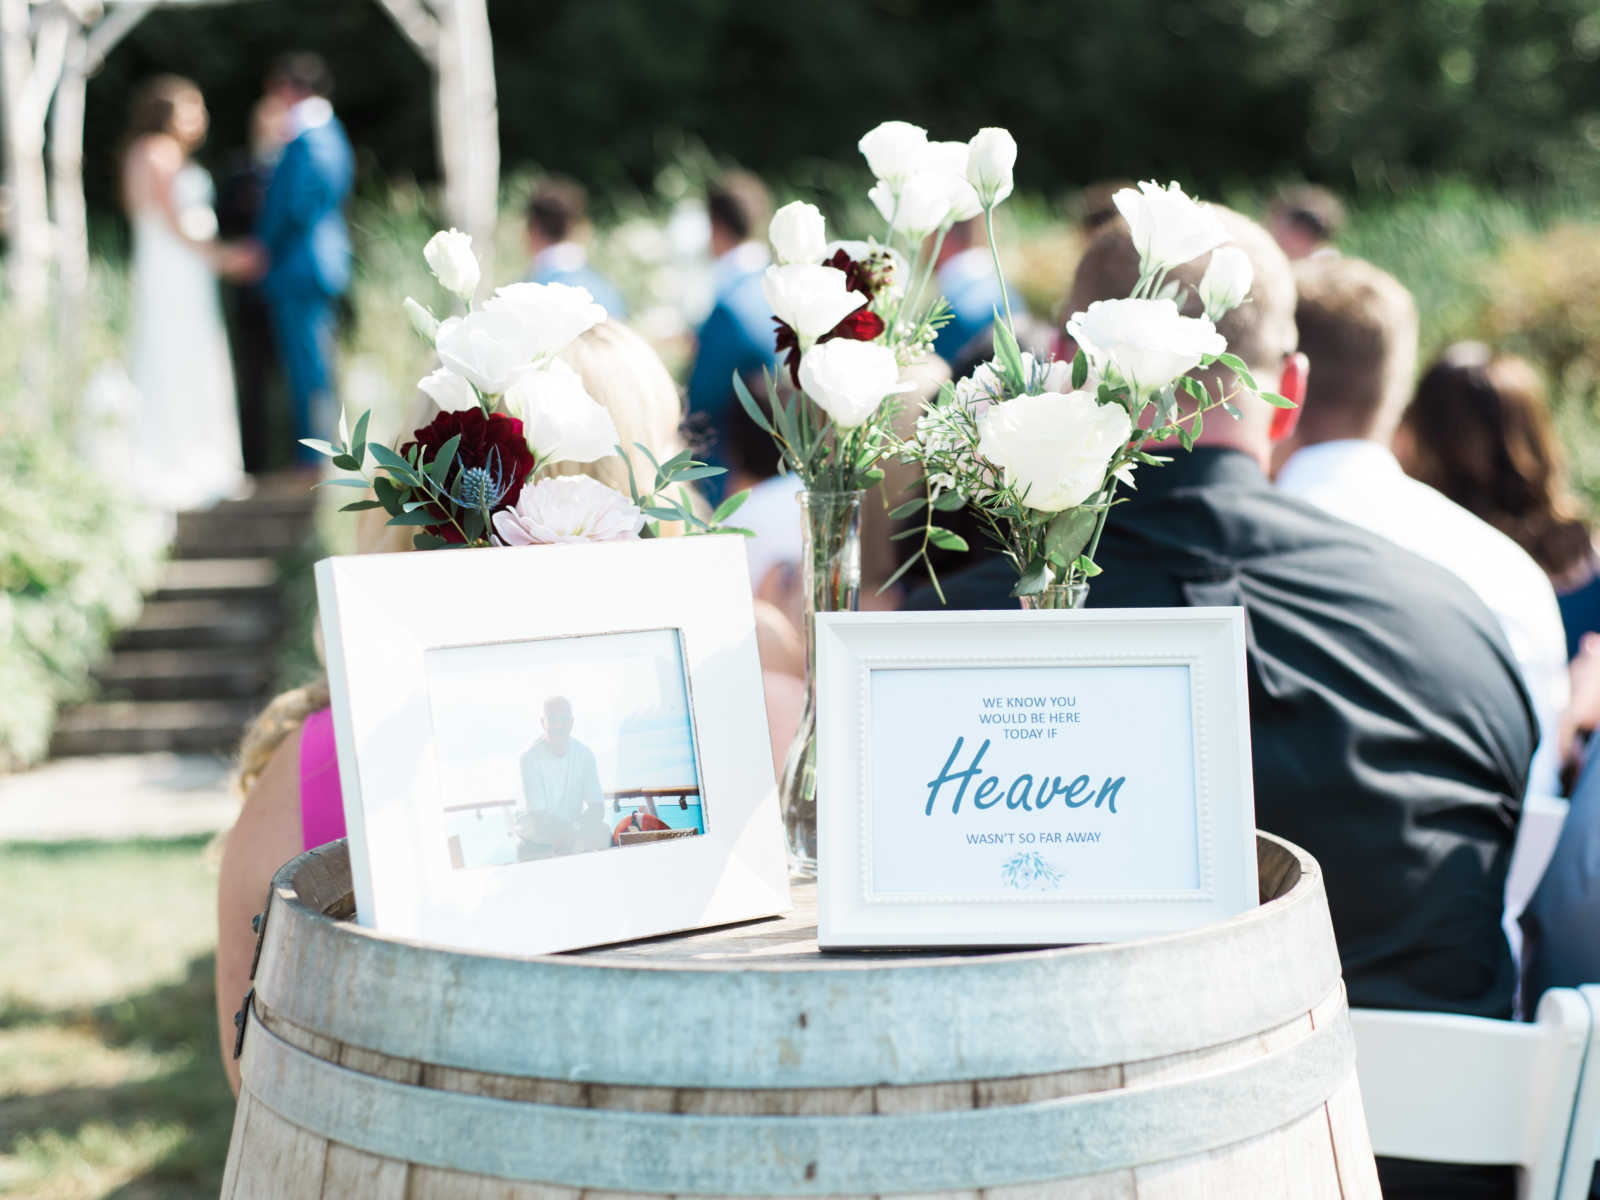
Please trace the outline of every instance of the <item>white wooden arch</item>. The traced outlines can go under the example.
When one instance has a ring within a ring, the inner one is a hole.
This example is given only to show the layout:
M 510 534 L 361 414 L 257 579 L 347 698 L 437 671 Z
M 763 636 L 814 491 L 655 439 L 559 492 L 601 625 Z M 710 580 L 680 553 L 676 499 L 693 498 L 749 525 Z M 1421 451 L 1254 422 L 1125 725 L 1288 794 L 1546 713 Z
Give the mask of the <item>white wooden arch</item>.
M 72 356 L 77 337 L 74 326 L 87 285 L 89 255 L 82 175 L 83 123 L 87 82 L 116 45 L 158 6 L 229 3 L 235 0 L 0 0 L 0 95 L 3 99 L 3 141 L 8 207 L 7 293 L 15 316 L 28 322 L 50 307 L 52 266 L 60 293 L 55 297 L 65 353 Z M 498 197 L 499 161 L 497 99 L 486 0 L 377 0 L 429 67 L 434 79 L 437 148 L 445 184 L 445 214 L 450 223 L 472 234 L 483 255 L 492 249 Z

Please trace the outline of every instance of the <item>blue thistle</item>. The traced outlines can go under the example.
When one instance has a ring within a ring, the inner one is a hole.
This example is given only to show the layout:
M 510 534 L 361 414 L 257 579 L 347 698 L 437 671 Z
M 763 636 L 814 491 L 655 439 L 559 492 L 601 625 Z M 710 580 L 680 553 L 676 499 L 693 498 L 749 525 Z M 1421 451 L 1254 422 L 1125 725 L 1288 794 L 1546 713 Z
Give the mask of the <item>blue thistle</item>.
M 502 474 L 498 448 L 491 448 L 485 465 L 463 468 L 458 474 L 453 491 L 447 493 L 452 502 L 463 509 L 487 512 L 499 504 L 509 489 L 511 481 Z

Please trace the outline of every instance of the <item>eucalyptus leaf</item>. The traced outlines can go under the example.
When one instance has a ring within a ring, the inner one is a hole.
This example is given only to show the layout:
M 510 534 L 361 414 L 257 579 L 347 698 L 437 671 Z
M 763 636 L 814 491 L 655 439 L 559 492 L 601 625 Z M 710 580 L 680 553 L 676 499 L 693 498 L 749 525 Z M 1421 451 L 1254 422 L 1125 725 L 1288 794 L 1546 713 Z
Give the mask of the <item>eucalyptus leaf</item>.
M 374 500 L 360 500 L 341 506 L 338 511 L 343 512 L 352 512 L 365 510 L 382 507 L 378 501 Z
M 1038 594 L 1051 582 L 1053 575 L 1049 561 L 1041 557 L 1033 560 L 1028 564 L 1016 582 L 1010 593 L 1013 597 L 1019 598 L 1025 596 Z
M 1070 562 L 1079 555 L 1088 544 L 1099 517 L 1098 511 L 1089 508 L 1079 507 L 1062 512 L 1052 519 L 1046 530 L 1045 545 L 1048 556 L 1063 563 Z
M 1279 394 L 1271 392 L 1259 392 L 1260 397 L 1273 407 L 1283 409 L 1292 409 L 1298 407 L 1295 402 Z
M 1080 348 L 1072 361 L 1071 385 L 1074 391 L 1081 389 L 1087 380 L 1088 372 L 1088 361 L 1084 352 Z
M 416 474 L 411 463 L 394 451 L 379 443 L 370 443 L 369 449 L 375 461 L 381 466 L 396 476 L 415 482 Z
M 338 454 L 333 457 L 332 465 L 340 469 L 350 471 L 358 471 L 361 465 L 360 460 L 349 454 Z
M 311 438 L 301 438 L 299 443 L 316 452 L 332 458 L 343 451 L 342 447 L 337 448 L 326 440 Z
M 736 372 L 732 378 L 733 388 L 742 408 L 754 423 L 770 435 L 775 434 L 772 425 L 740 375 Z
M 369 485 L 364 478 L 348 478 L 343 477 L 318 481 L 314 487 L 342 487 L 365 488 Z
M 926 502 L 923 497 L 917 496 L 891 509 L 887 515 L 889 520 L 899 520 L 909 516 L 921 510 Z
M 966 507 L 966 499 L 957 492 L 947 491 L 934 500 L 933 507 L 936 511 L 945 512 L 953 512 L 958 511 Z
M 750 497 L 751 491 L 747 488 L 728 497 L 714 510 L 711 520 L 713 524 L 720 524 L 737 512 Z
M 928 539 L 935 547 L 951 551 L 967 551 L 969 547 L 967 541 L 952 531 L 940 528 L 930 528 Z
M 684 468 L 673 475 L 671 482 L 676 483 L 688 483 L 723 475 L 727 473 L 727 469 L 719 466 L 702 466 Z
M 1086 556 L 1080 556 L 1075 563 L 1076 568 L 1087 578 L 1093 578 L 1102 573 L 1102 569 Z
M 379 476 L 373 482 L 373 490 L 376 497 L 383 507 L 393 515 L 398 515 L 401 511 L 401 505 L 402 495 L 400 489 L 387 477 Z
M 430 465 L 430 476 L 441 489 L 445 486 L 449 471 L 457 454 L 461 439 L 460 433 L 454 435 L 443 445 Z
M 352 454 L 359 458 L 362 457 L 365 446 L 367 430 L 371 415 L 371 410 L 367 410 L 359 417 L 353 432 L 349 449 Z
M 1015 394 L 1026 389 L 1020 350 L 1012 332 L 996 310 L 994 318 L 994 341 L 997 361 L 1001 364 L 1002 374 L 1009 390 Z
M 413 547 L 418 550 L 434 550 L 448 548 L 452 545 L 447 539 L 425 532 L 419 532 L 413 536 Z
M 440 519 L 423 508 L 411 511 L 403 512 L 390 518 L 387 524 L 393 526 L 420 526 L 438 524 Z
M 1232 371 L 1246 387 L 1255 390 L 1256 386 L 1254 379 L 1245 363 L 1236 355 L 1226 352 L 1217 356 L 1217 361 Z
M 890 541 L 898 541 L 922 535 L 923 531 L 922 527 L 918 526 L 901 530 L 890 535 Z
M 483 537 L 486 531 L 486 521 L 481 511 L 474 509 L 464 511 L 460 522 L 463 532 L 469 541 L 476 541 Z

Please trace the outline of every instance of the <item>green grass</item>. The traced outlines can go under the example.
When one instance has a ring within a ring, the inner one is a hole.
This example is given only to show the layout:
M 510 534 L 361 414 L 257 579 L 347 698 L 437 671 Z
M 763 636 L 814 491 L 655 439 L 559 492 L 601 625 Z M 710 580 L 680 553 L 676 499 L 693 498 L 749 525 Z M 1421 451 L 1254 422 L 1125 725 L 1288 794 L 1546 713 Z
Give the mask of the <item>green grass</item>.
M 206 838 L 188 840 L 0 846 L 0 1084 L 0 1195 L 57 1200 L 105 1196 L 123 1199 L 213 1197 L 218 1193 L 232 1120 L 233 1102 L 220 1068 L 212 995 L 215 874 L 205 855 Z

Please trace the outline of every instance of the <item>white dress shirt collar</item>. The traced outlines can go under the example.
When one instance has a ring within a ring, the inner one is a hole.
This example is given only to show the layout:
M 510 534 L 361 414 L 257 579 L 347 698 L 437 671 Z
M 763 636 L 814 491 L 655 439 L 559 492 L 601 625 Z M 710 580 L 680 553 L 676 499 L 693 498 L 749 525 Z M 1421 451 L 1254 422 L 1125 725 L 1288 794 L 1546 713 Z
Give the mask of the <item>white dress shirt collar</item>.
M 582 269 L 587 264 L 587 256 L 585 248 L 576 242 L 566 240 L 546 246 L 535 255 L 532 263 L 533 273 L 537 274 L 545 272 L 560 273 L 568 273 Z
M 333 110 L 330 102 L 325 98 L 318 96 L 312 96 L 295 103 L 288 111 L 287 118 L 290 141 L 307 131 L 325 126 L 333 118 Z
M 768 265 L 771 256 L 765 243 L 750 239 L 725 252 L 714 261 L 712 268 L 713 278 L 716 289 L 720 291 L 740 278 L 761 270 Z

